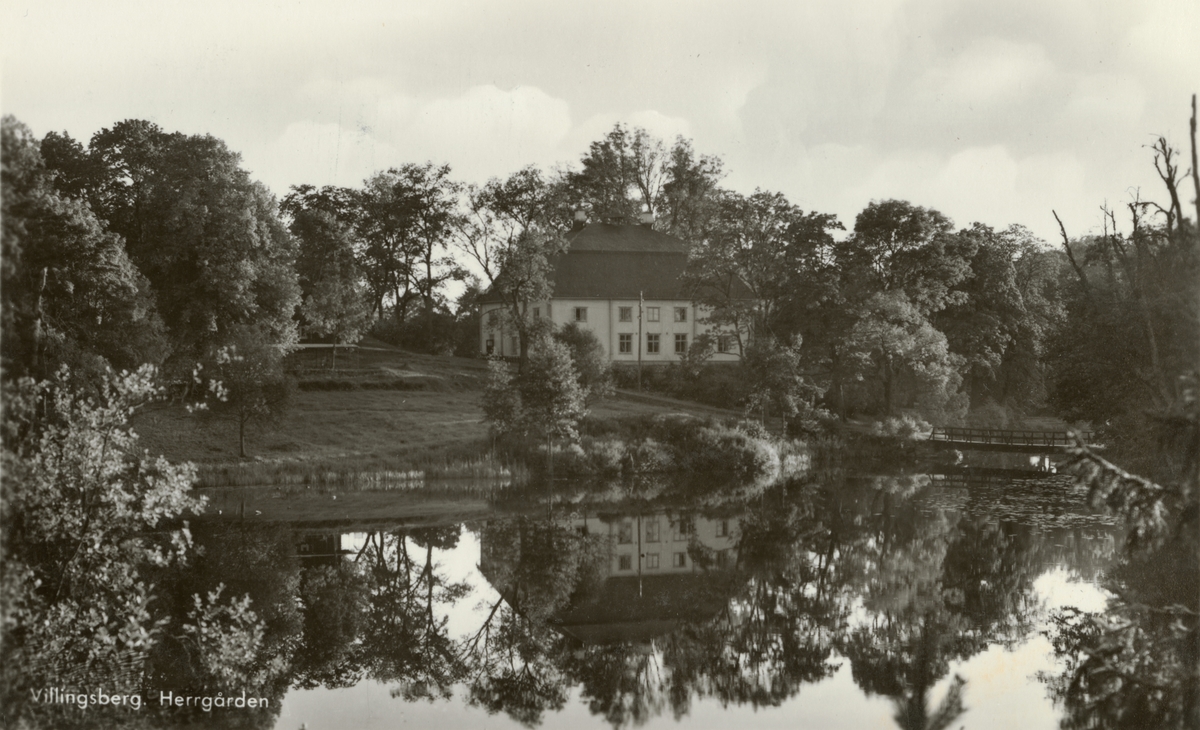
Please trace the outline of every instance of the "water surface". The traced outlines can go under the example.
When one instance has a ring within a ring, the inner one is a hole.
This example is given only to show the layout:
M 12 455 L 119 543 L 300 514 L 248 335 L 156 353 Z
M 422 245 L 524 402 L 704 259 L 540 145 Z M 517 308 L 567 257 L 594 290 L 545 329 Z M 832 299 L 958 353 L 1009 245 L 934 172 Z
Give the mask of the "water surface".
M 764 488 L 732 488 L 727 484 L 610 484 L 562 483 L 537 490 L 499 490 L 466 521 L 427 514 L 381 522 L 354 518 L 286 522 L 256 521 L 252 516 L 206 522 L 196 530 L 212 561 L 221 550 L 241 552 L 224 579 L 231 589 L 262 593 L 260 604 L 288 602 L 265 595 L 264 574 L 300 608 L 278 611 L 276 645 L 292 643 L 275 728 L 685 726 L 911 728 L 940 726 L 1054 728 L 1062 718 L 1046 680 L 1061 672 L 1045 634 L 1050 611 L 1067 606 L 1103 611 L 1106 598 L 1097 581 L 1118 552 L 1119 536 L 1112 520 L 1085 509 L 1082 493 L 1063 477 L 973 480 L 832 472 Z

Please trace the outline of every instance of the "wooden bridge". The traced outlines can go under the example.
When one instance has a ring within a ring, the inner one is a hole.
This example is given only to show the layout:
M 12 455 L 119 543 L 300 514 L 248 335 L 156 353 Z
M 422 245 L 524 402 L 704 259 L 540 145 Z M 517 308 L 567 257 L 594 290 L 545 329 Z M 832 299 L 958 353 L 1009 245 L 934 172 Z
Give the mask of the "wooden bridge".
M 1044 431 L 945 427 L 935 427 L 927 440 L 930 444 L 939 448 L 946 448 L 1045 454 L 1065 452 L 1074 443 L 1071 432 L 1061 431 Z M 1094 432 L 1087 431 L 1076 434 L 1087 444 L 1093 448 L 1103 448 L 1094 444 Z

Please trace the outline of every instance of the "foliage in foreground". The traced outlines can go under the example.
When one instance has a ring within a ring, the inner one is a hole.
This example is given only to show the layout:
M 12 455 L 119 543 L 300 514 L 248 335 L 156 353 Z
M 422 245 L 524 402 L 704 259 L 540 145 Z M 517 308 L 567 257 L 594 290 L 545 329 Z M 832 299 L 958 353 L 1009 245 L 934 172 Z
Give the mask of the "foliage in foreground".
M 153 585 L 156 577 L 185 567 L 191 556 L 191 533 L 178 519 L 201 509 L 204 501 L 190 493 L 196 470 L 189 464 L 174 465 L 137 451 L 137 437 L 127 424 L 134 410 L 161 396 L 152 367 L 105 377 L 94 394 L 82 395 L 64 367 L 52 381 L 22 380 L 4 385 L 2 512 L 3 516 L 3 559 L 0 580 L 3 619 L 2 688 L 5 725 L 18 725 L 31 709 L 31 689 L 68 685 L 93 686 L 102 677 L 105 692 L 142 694 L 154 650 L 168 636 L 190 637 L 194 657 L 211 675 L 210 687 L 229 691 L 246 682 L 247 657 L 258 653 L 256 617 L 245 601 L 222 599 L 219 591 L 195 598 L 189 615 L 172 617 L 164 612 Z

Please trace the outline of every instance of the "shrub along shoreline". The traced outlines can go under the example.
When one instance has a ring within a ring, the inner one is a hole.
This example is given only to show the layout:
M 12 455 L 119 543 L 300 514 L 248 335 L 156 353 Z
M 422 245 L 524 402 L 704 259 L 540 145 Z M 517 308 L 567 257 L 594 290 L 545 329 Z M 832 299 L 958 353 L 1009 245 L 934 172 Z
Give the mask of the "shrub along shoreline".
M 756 422 L 664 414 L 626 418 L 586 418 L 581 422 L 578 440 L 556 444 L 548 457 L 545 441 L 516 434 L 449 445 L 445 448 L 378 459 L 320 459 L 309 461 L 257 461 L 244 463 L 201 465 L 198 484 L 199 488 L 260 486 L 344 489 L 416 489 L 430 482 L 465 480 L 520 483 L 549 478 L 624 477 L 649 474 L 723 475 L 745 480 L 770 480 L 805 469 L 809 460 L 805 443 L 773 436 Z

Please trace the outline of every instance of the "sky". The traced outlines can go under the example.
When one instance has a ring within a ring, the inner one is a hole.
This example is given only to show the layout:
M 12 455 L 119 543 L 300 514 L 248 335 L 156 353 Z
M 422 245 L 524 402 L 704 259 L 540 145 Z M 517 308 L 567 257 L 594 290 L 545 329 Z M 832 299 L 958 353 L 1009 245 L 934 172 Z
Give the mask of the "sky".
M 479 183 L 529 165 L 571 165 L 617 122 L 643 127 L 668 141 L 682 133 L 700 152 L 723 157 L 730 189 L 781 191 L 804 210 L 833 213 L 848 227 L 869 201 L 897 198 L 940 210 L 962 228 L 978 221 L 1000 228 L 1018 222 L 1053 243 L 1059 235 L 1051 210 L 1057 210 L 1072 236 L 1100 230 L 1102 204 L 1120 208 L 1134 196 L 1165 199 L 1149 147 L 1160 134 L 1186 151 L 1191 94 L 1200 92 L 1200 0 L 940 0 L 672 2 L 331 2 L 0 1 L 0 110 L 23 121 L 38 135 L 63 130 L 81 141 L 124 118 L 149 119 L 168 131 L 213 134 L 241 153 L 245 167 L 280 196 L 295 184 L 358 186 L 372 172 L 409 162 L 449 163 L 458 180 Z

